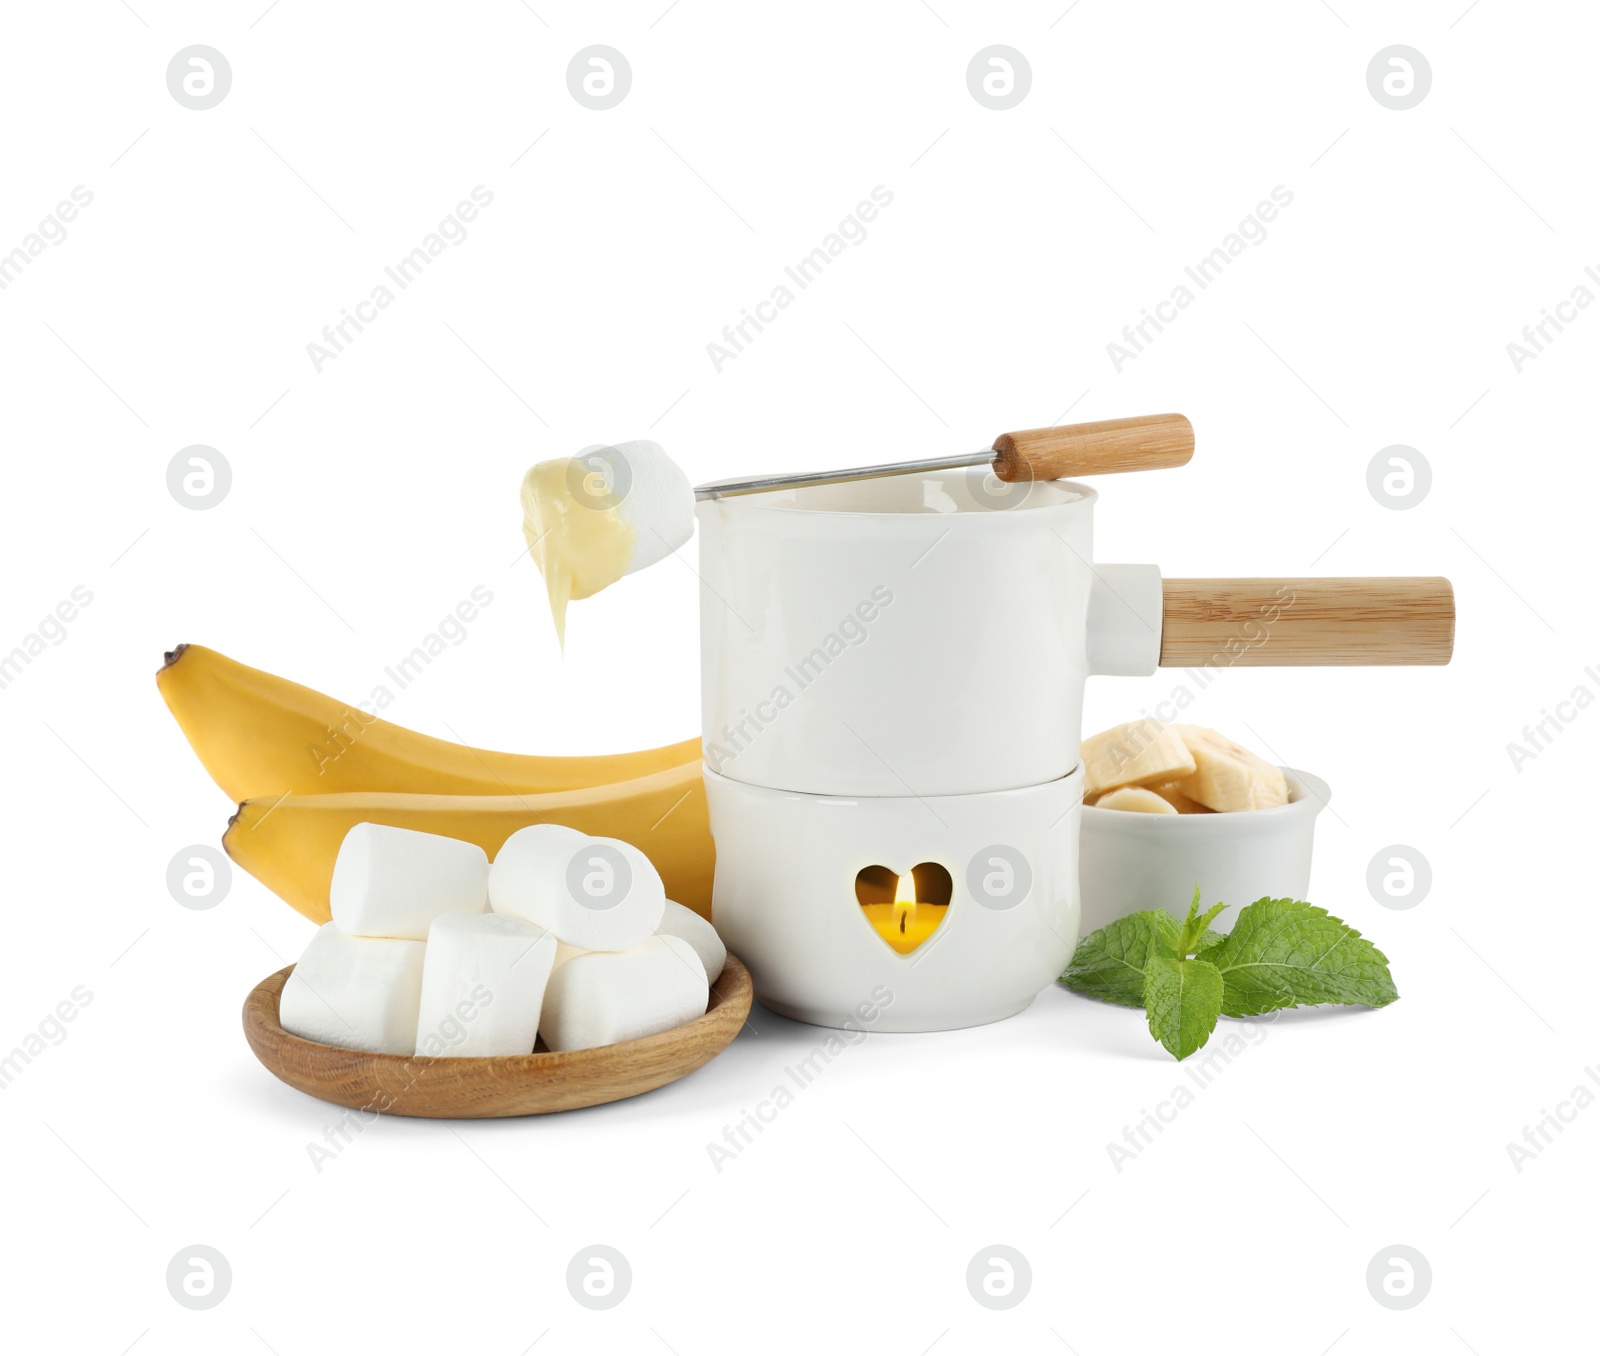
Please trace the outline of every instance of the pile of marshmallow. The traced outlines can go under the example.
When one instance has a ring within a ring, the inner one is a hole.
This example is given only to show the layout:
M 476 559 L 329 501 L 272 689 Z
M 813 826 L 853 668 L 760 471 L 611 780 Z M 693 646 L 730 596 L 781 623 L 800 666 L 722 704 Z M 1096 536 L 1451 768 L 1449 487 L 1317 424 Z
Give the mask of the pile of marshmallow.
M 620 839 L 592 838 L 562 825 L 542 824 L 519 829 L 503 844 L 492 863 L 477 844 L 397 827 L 362 822 L 341 843 L 330 887 L 331 921 L 319 929 L 282 988 L 279 1019 L 286 1030 L 319 1043 L 386 1054 L 467 1057 L 531 1054 L 539 1036 L 550 1051 L 586 1049 L 650 1035 L 688 1022 L 706 1011 L 710 986 L 722 971 L 727 952 L 709 921 L 667 898 L 659 875 L 642 852 Z

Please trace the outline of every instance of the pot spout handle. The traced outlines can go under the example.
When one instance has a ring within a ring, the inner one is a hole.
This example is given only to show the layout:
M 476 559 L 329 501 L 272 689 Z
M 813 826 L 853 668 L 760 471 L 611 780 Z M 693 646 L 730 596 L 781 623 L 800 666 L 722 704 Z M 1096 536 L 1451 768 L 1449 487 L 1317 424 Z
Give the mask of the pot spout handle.
M 1162 656 L 1163 588 L 1159 566 L 1147 564 L 1095 564 L 1087 611 L 1087 650 L 1088 670 L 1091 674 L 1111 676 L 1147 676 L 1155 672 Z
M 1455 603 L 1451 583 L 1443 577 L 1330 577 L 1266 579 L 1167 579 L 1163 585 L 1164 601 L 1160 661 L 1164 667 L 1218 666 L 1443 665 L 1451 660 L 1455 627 Z

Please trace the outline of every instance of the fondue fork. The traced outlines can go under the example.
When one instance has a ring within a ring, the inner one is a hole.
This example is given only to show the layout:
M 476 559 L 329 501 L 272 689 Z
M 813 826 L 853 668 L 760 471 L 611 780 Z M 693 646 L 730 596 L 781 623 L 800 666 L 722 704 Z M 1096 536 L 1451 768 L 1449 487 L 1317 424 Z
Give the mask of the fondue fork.
M 989 466 L 1001 481 L 1017 482 L 1175 467 L 1188 463 L 1194 450 L 1194 433 L 1188 418 L 1180 414 L 1159 414 L 1003 433 L 988 450 L 941 458 L 897 462 L 832 471 L 737 478 L 711 482 L 695 487 L 695 499 L 705 500 L 785 489 L 827 485 L 882 477 Z

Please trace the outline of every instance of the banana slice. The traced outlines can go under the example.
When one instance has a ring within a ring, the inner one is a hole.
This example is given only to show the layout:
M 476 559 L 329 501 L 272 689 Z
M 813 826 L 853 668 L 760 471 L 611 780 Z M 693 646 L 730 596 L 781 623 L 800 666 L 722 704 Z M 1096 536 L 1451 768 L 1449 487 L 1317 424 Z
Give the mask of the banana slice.
M 1179 812 L 1174 805 L 1154 791 L 1144 788 L 1127 786 L 1110 791 L 1095 801 L 1095 808 L 1140 812 L 1162 815 L 1175 815 Z
M 1209 807 L 1189 797 L 1179 790 L 1176 781 L 1153 786 L 1149 789 L 1173 806 L 1181 814 L 1208 814 L 1213 812 Z
M 1213 730 L 1198 726 L 1183 725 L 1175 727 L 1193 758 L 1195 769 L 1191 774 L 1175 779 L 1175 786 L 1180 793 L 1216 811 L 1223 812 L 1271 808 L 1287 803 L 1288 791 L 1285 775 L 1279 768 Z
M 1081 742 L 1081 755 L 1085 772 L 1085 799 L 1093 800 L 1105 792 L 1124 786 L 1168 782 L 1195 772 L 1196 764 L 1177 728 L 1153 718 L 1145 718 L 1108 729 Z

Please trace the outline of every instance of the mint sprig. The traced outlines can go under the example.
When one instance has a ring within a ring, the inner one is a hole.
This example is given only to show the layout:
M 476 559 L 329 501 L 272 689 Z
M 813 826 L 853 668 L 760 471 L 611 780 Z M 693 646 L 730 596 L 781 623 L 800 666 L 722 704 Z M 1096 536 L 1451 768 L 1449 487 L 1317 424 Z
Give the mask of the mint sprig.
M 1161 909 L 1130 914 L 1082 939 L 1060 981 L 1069 989 L 1104 1001 L 1145 1009 L 1152 1036 L 1180 1061 L 1206 1044 L 1219 1016 L 1242 1017 L 1298 1006 L 1330 1003 L 1382 1007 L 1399 997 L 1384 955 L 1358 931 L 1321 908 L 1296 900 L 1263 898 L 1241 909 L 1232 933 L 1223 935 L 1208 926 L 1225 905 L 1200 913 L 1198 886 L 1182 923 Z

